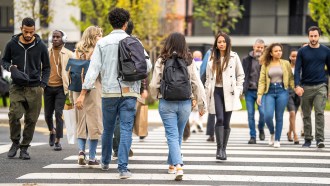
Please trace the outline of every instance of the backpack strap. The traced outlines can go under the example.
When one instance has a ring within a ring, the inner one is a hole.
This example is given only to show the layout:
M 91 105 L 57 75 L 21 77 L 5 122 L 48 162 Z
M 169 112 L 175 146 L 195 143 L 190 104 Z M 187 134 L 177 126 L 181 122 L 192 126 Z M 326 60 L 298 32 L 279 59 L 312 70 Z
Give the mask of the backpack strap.
M 84 82 L 84 68 L 82 68 L 81 75 L 81 81 L 83 85 Z
M 68 73 L 69 85 L 73 82 L 72 81 L 70 74 L 71 68 L 71 66 L 69 66 Z

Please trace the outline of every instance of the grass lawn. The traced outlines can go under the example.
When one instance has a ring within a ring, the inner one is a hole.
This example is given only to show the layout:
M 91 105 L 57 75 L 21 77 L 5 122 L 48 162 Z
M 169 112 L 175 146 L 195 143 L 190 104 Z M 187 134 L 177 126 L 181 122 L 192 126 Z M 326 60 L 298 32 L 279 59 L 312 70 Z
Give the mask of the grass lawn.
M 149 107 L 149 109 L 158 109 L 158 102 L 157 100 L 154 104 L 150 104 Z M 241 99 L 242 106 L 242 110 L 246 110 L 246 108 L 245 99 Z M 330 104 L 328 100 L 326 103 L 326 107 L 325 109 L 326 111 L 330 111 Z M 257 109 L 257 105 L 255 105 L 256 110 Z

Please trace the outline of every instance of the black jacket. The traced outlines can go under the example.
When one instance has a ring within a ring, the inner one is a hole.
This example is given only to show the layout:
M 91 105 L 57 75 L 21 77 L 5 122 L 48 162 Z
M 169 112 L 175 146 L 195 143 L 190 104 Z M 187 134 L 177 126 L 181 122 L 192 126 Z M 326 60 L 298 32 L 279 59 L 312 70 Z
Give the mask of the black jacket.
M 250 74 L 252 65 L 252 61 L 254 57 L 253 56 L 253 51 L 251 51 L 248 56 L 244 57 L 242 61 L 242 65 L 245 75 L 243 86 L 243 93 L 244 93 L 248 90 L 249 84 Z M 259 71 L 258 78 L 259 80 L 260 75 L 260 71 Z M 261 64 L 260 66 L 260 70 L 261 70 Z
M 47 48 L 40 38 L 37 34 L 34 35 L 35 39 L 34 43 L 26 50 L 23 45 L 19 42 L 19 37 L 23 34 L 19 34 L 13 36 L 11 40 L 7 43 L 4 54 L 2 60 L 2 64 L 5 69 L 9 71 L 10 65 L 16 65 L 18 70 L 28 75 L 29 79 L 29 84 L 24 86 L 30 87 L 43 86 L 43 87 L 47 85 L 50 73 L 50 62 Z M 13 79 L 13 84 L 20 84 Z

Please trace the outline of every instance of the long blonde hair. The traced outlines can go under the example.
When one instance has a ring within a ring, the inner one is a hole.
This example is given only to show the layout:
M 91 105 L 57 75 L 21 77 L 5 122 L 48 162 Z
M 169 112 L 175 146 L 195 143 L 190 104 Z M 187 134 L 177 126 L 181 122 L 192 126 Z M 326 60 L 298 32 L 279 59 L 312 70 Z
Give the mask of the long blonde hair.
M 97 41 L 96 38 L 101 35 L 102 35 L 103 32 L 101 28 L 97 26 L 90 26 L 84 30 L 81 40 L 76 44 L 76 52 L 80 54 L 81 55 L 76 57 L 88 59 L 91 55 L 95 46 Z M 83 54 L 84 56 L 84 57 L 82 56 Z

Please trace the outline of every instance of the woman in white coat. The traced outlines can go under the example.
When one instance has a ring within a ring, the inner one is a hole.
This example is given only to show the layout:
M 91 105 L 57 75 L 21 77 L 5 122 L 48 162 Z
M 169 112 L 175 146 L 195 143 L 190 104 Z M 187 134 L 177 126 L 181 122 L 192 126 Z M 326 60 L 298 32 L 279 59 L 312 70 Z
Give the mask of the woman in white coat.
M 231 51 L 231 41 L 228 35 L 224 33 L 219 33 L 216 37 L 213 47 L 211 58 L 207 65 L 206 74 L 205 90 L 207 98 L 208 112 L 211 114 L 216 114 L 216 121 L 215 130 L 217 146 L 216 159 L 225 160 L 227 159 L 226 148 L 230 132 L 230 119 L 233 110 L 238 110 L 242 108 L 242 106 L 239 98 L 243 90 L 244 72 L 239 57 L 236 53 Z

